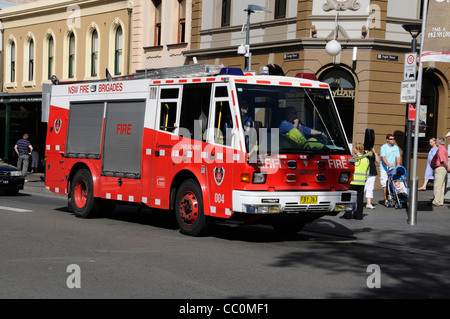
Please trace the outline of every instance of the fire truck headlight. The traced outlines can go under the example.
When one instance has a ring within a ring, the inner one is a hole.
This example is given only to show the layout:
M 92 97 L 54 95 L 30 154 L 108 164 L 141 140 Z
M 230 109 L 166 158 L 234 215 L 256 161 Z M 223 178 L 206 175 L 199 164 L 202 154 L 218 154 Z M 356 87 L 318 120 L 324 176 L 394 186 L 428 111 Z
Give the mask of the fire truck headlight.
M 340 204 L 336 204 L 335 207 L 335 211 L 340 211 L 338 212 L 345 211 L 354 211 L 355 209 L 355 205 L 351 203 L 342 203 Z
M 317 181 L 320 182 L 324 182 L 326 178 L 325 179 L 325 175 L 321 174 L 318 174 L 316 177 Z
M 247 213 L 251 213 L 268 214 L 280 213 L 280 206 L 278 205 L 244 205 L 244 211 Z
M 340 175 L 339 183 L 341 184 L 345 184 L 349 183 L 350 179 L 350 172 L 342 172 Z
M 248 183 L 252 182 L 251 181 L 251 175 L 248 173 L 242 173 L 241 176 L 241 182 Z
M 324 161 L 319 161 L 318 164 L 318 169 L 322 170 L 326 169 L 326 162 Z
M 266 174 L 258 172 L 254 172 L 253 175 L 253 180 L 252 178 L 253 184 L 264 184 L 266 181 Z

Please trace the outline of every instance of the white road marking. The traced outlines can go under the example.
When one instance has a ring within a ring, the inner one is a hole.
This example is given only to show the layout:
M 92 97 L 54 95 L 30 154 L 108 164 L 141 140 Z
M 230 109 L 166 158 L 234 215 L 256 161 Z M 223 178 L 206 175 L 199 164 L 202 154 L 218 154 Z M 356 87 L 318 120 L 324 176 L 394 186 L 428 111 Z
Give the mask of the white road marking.
M 28 210 L 16 208 L 8 207 L 0 206 L 0 210 L 5 210 L 17 212 L 32 212 L 32 210 Z

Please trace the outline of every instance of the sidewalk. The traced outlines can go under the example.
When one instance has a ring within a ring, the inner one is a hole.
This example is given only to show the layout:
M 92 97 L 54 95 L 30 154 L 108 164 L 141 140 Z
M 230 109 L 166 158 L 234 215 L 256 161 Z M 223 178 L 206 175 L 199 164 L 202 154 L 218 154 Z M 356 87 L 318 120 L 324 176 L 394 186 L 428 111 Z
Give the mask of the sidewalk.
M 433 190 L 422 191 L 418 191 L 418 197 L 416 221 L 416 225 L 412 225 L 408 224 L 408 209 L 385 208 L 383 192 L 381 189 L 374 191 L 374 202 L 375 209 L 368 209 L 364 208 L 364 220 L 348 220 L 335 217 L 325 217 L 318 220 L 310 225 L 309 229 L 316 231 L 324 231 L 333 229 L 334 233 L 344 236 L 351 236 L 355 238 L 355 242 L 359 244 L 375 246 L 435 256 L 441 256 L 447 258 L 450 256 L 450 203 L 445 203 L 443 207 L 430 206 L 429 204 L 433 197 Z
M 28 173 L 25 178 L 26 181 L 24 185 L 24 190 L 22 191 L 32 191 L 42 193 L 53 194 L 45 188 L 44 175 L 43 173 Z
M 415 226 L 408 224 L 408 209 L 385 208 L 382 189 L 374 191 L 373 203 L 376 209 L 364 209 L 364 220 L 348 220 L 337 217 L 326 216 L 306 226 L 303 230 L 329 234 L 348 240 L 351 239 L 358 244 L 376 246 L 397 250 L 406 251 L 433 256 L 441 256 L 446 258 L 450 257 L 450 202 L 446 202 L 443 207 L 428 206 L 433 197 L 433 190 L 418 191 L 418 209 Z M 24 192 L 36 192 L 48 194 L 53 194 L 45 188 L 45 182 L 41 179 L 42 173 L 31 173 L 25 178 L 29 181 L 25 183 Z

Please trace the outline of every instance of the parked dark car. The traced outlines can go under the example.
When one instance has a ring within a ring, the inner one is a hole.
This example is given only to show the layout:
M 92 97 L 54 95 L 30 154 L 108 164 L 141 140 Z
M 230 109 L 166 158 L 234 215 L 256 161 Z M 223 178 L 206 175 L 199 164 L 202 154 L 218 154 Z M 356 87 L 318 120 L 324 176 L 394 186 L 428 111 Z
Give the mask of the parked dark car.
M 21 171 L 16 167 L 5 162 L 0 158 L 0 191 L 4 190 L 6 194 L 12 195 L 16 195 L 18 192 L 24 188 L 24 178 Z

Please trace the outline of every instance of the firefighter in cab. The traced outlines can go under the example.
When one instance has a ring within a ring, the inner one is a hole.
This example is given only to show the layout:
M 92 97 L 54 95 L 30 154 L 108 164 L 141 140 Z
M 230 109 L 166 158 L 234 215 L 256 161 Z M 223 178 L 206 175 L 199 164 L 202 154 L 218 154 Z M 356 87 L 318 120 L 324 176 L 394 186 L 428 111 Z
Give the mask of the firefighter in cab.
M 355 213 L 348 211 L 340 218 L 349 219 L 354 219 L 363 220 L 364 191 L 364 189 L 367 176 L 367 171 L 369 167 L 369 161 L 366 155 L 364 155 L 364 145 L 361 143 L 355 143 L 353 146 L 353 152 L 355 155 L 351 161 L 355 167 L 352 180 L 350 184 L 349 190 L 355 190 L 357 193 L 357 207 Z
M 285 120 L 281 124 L 279 129 L 281 135 L 286 136 L 300 146 L 300 148 L 307 149 L 316 150 L 321 150 L 325 145 L 312 136 L 319 136 L 325 140 L 327 138 L 326 134 L 322 132 L 308 127 L 300 123 L 297 114 L 297 110 L 293 107 L 288 107 L 285 111 Z

